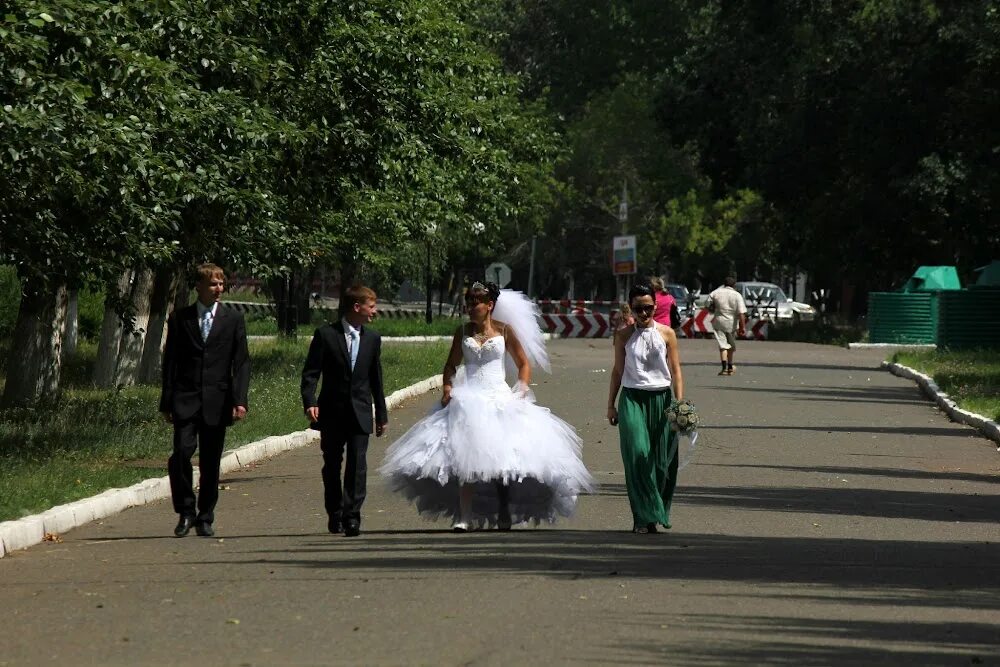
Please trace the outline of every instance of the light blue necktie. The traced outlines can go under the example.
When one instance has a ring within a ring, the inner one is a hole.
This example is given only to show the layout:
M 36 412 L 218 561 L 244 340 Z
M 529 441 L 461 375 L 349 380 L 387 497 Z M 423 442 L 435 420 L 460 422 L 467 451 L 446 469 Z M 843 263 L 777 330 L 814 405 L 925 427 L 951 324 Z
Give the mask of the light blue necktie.
M 212 325 L 212 310 L 206 310 L 203 315 L 201 325 L 201 334 L 203 341 L 207 341 Z
M 350 354 L 351 369 L 353 371 L 357 360 L 359 344 L 359 335 L 357 330 L 351 329 L 349 333 L 351 342 L 349 354 Z

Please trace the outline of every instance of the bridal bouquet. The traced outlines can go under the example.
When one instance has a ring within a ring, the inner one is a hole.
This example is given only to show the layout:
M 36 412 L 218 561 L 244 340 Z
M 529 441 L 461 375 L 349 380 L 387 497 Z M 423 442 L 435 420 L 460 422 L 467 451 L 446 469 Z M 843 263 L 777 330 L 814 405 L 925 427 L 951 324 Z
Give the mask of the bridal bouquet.
M 672 429 L 682 435 L 689 435 L 697 430 L 700 422 L 699 416 L 695 407 L 687 398 L 680 401 L 673 400 L 666 410 L 666 415 Z

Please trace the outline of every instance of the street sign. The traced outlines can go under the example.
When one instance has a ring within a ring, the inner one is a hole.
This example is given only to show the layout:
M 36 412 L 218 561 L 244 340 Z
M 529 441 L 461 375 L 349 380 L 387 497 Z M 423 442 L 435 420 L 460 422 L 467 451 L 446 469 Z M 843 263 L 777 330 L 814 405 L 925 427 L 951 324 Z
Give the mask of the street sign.
M 636 238 L 633 234 L 628 236 L 620 236 L 614 237 L 613 244 L 613 252 L 612 267 L 614 275 L 625 275 L 637 273 Z
M 494 262 L 487 267 L 485 271 L 485 276 L 487 281 L 495 282 L 500 288 L 505 287 L 510 283 L 512 275 L 510 267 L 504 263 L 500 262 Z

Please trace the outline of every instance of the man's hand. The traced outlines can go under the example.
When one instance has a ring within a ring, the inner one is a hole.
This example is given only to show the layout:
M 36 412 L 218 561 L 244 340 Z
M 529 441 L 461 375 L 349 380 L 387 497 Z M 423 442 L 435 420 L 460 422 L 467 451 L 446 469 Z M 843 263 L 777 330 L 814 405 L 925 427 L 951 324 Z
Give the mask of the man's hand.
M 319 422 L 319 410 L 318 406 L 313 406 L 305 409 L 305 414 L 311 422 Z
M 172 413 L 168 412 L 161 412 L 160 414 L 167 423 L 172 423 L 173 421 L 172 417 Z
M 244 406 L 234 406 L 232 413 L 232 417 L 235 422 L 241 420 L 246 417 L 247 412 L 247 408 Z
M 614 407 L 609 407 L 607 411 L 607 418 L 610 425 L 615 426 L 618 424 L 618 410 Z
M 377 424 L 375 429 L 376 437 L 380 437 L 384 435 L 387 431 L 388 425 L 386 422 L 381 424 Z

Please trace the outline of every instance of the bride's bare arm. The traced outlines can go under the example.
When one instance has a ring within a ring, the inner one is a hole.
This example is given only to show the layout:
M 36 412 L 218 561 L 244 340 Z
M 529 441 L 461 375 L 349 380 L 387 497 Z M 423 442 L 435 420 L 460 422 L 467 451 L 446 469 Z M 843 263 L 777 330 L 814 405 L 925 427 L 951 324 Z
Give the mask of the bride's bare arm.
M 447 405 L 450 400 L 452 386 L 452 382 L 458 367 L 462 360 L 462 341 L 464 334 L 464 325 L 458 327 L 454 335 L 451 347 L 443 369 L 443 382 L 442 391 L 443 393 L 441 401 L 442 405 Z

